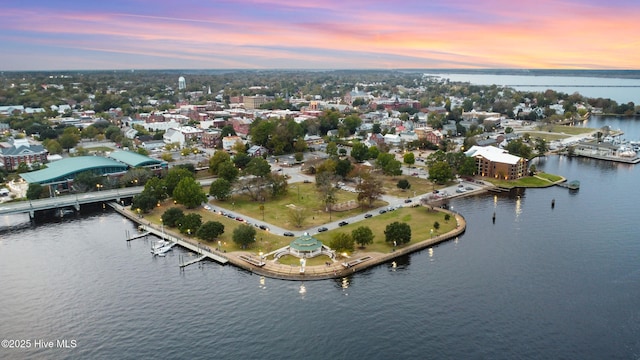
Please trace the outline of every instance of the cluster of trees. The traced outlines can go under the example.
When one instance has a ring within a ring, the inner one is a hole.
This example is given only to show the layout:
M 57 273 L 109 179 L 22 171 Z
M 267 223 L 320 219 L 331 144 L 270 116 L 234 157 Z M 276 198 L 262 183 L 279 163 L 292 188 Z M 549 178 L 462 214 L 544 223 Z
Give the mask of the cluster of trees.
M 223 151 L 218 151 L 210 158 L 209 165 L 209 172 L 219 178 L 212 183 L 209 192 L 211 196 L 223 201 L 228 199 L 234 189 L 248 194 L 251 199 L 255 201 L 261 201 L 265 199 L 277 197 L 281 195 L 286 194 L 288 185 L 285 176 L 271 172 L 271 165 L 264 159 L 260 157 L 251 157 L 242 152 L 238 152 L 233 158 L 227 153 Z
M 194 213 L 185 214 L 181 209 L 173 207 L 168 209 L 161 215 L 161 219 L 164 226 L 171 228 L 177 228 L 182 234 L 186 234 L 190 236 L 193 234 L 200 239 L 207 241 L 212 241 L 214 240 L 224 233 L 224 226 L 222 223 L 215 221 L 202 222 L 202 218 L 200 214 Z
M 202 190 L 200 183 L 196 181 L 194 173 L 188 169 L 181 167 L 174 167 L 168 171 L 164 178 L 154 177 L 148 179 L 144 185 L 144 190 L 133 198 L 132 205 L 132 209 L 139 209 L 143 212 L 148 212 L 161 202 L 169 197 L 173 198 L 175 202 L 183 205 L 188 208 L 195 208 L 207 200 L 206 194 Z
M 463 176 L 473 176 L 477 170 L 476 167 L 475 159 L 471 157 L 467 157 L 463 152 L 446 152 L 439 150 L 427 156 L 425 163 L 429 169 L 429 180 L 436 183 L 442 184 L 454 179 L 456 174 Z
M 363 248 L 367 245 L 372 244 L 375 236 L 370 228 L 366 226 L 361 226 L 351 231 L 353 232 L 349 233 L 338 233 L 334 234 L 330 242 L 329 246 L 337 252 L 352 252 L 356 243 L 359 247 Z

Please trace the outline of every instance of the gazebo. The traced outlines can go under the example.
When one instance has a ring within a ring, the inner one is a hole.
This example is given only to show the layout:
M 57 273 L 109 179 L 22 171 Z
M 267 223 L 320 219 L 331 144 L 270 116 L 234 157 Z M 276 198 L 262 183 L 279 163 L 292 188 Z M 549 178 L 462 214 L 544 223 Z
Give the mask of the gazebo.
M 314 257 L 321 254 L 323 245 L 322 242 L 305 232 L 302 236 L 292 241 L 289 246 L 290 253 L 295 256 L 302 258 L 309 258 Z
M 273 254 L 276 260 L 281 257 L 287 255 L 291 255 L 302 259 L 307 258 L 312 258 L 321 255 L 326 255 L 335 260 L 335 251 L 327 246 L 323 245 L 321 241 L 313 237 L 305 232 L 303 235 L 295 239 L 289 245 L 274 251 L 267 255 Z

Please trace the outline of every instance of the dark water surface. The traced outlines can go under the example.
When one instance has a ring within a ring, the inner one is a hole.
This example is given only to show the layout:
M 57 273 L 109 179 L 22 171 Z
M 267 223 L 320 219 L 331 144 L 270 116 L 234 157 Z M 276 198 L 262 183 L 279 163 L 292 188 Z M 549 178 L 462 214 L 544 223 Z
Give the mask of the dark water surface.
M 0 334 L 3 339 L 31 340 L 31 349 L 0 349 L 0 359 L 55 359 L 76 358 L 101 359 L 177 358 L 196 359 L 395 359 L 418 358 L 529 359 L 640 359 L 640 242 L 638 230 L 640 166 L 554 156 L 541 160 L 536 167 L 582 182 L 578 193 L 562 188 L 530 189 L 499 196 L 490 194 L 454 200 L 449 204 L 468 219 L 467 233 L 457 239 L 397 260 L 397 266 L 385 264 L 344 279 L 300 283 L 261 278 L 233 267 L 207 262 L 187 268 L 183 273 L 178 270 L 179 255 L 189 256 L 180 248 L 163 258 L 151 258 L 148 240 L 125 241 L 125 231 L 134 231 L 134 225 L 111 211 L 32 227 L 21 217 L 2 217 L 0 237 Z M 74 349 L 34 349 L 35 340 L 76 340 Z M 635 123 L 623 123 L 635 139 Z

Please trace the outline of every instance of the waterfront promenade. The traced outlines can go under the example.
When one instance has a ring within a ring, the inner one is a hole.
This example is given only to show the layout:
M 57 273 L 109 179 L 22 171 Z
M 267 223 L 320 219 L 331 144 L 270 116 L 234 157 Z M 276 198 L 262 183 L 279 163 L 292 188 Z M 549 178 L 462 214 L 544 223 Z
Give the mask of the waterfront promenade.
M 111 206 L 119 213 L 140 225 L 140 229 L 175 242 L 179 245 L 219 263 L 224 264 L 229 263 L 237 267 L 262 276 L 286 280 L 318 280 L 338 278 L 387 262 L 391 261 L 395 258 L 427 248 L 448 240 L 456 238 L 466 230 L 466 222 L 462 215 L 442 209 L 434 209 L 433 211 L 449 212 L 455 219 L 458 227 L 447 233 L 439 234 L 410 245 L 398 247 L 388 253 L 370 252 L 358 250 L 349 257 L 334 261 L 329 264 L 309 266 L 305 266 L 301 273 L 301 267 L 281 264 L 274 260 L 261 259 L 259 255 L 248 251 L 226 252 L 218 250 L 195 240 L 184 237 L 174 231 L 163 229 L 159 225 L 150 223 L 145 219 L 140 217 L 129 209 L 112 202 Z M 356 263 L 351 266 L 344 266 L 350 263 Z M 359 263 L 358 259 L 367 259 Z

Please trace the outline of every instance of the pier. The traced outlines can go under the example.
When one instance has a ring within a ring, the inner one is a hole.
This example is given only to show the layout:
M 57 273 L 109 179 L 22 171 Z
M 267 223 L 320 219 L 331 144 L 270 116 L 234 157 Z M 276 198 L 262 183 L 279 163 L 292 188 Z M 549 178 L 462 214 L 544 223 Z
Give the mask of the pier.
M 216 253 L 207 246 L 198 243 L 195 244 L 183 238 L 175 236 L 168 232 L 153 226 L 150 224 L 140 224 L 138 228 L 142 231 L 175 243 L 184 248 L 199 254 L 216 262 L 222 264 L 226 264 L 229 262 L 228 258 Z M 112 202 L 108 204 L 119 213 L 135 222 L 139 223 L 140 219 L 130 212 L 127 211 L 118 204 Z
M 179 265 L 180 268 L 183 268 L 188 266 L 199 262 L 207 258 L 207 256 L 206 255 L 202 255 L 192 260 L 184 262 L 182 260 Z
M 147 231 L 137 235 L 132 236 L 128 236 L 128 230 L 127 232 L 127 237 L 126 241 L 130 241 L 141 238 L 146 237 L 151 233 Z

